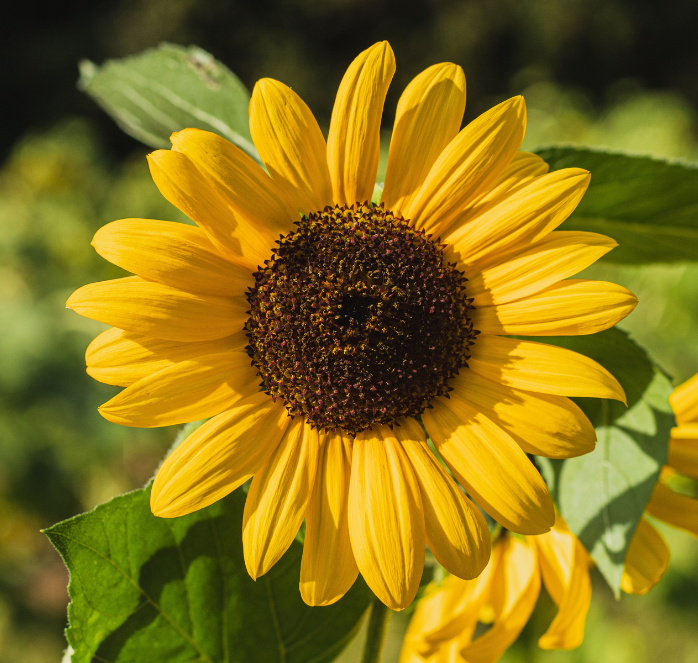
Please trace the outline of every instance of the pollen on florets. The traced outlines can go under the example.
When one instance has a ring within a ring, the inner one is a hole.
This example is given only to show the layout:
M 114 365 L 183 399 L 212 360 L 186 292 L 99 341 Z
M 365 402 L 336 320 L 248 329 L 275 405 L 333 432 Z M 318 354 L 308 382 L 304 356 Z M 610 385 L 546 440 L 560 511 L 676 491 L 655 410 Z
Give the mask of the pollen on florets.
M 255 275 L 255 287 L 247 294 L 251 309 L 246 329 L 250 341 L 248 351 L 269 395 L 282 398 L 290 414 L 305 416 L 310 423 L 325 430 L 340 429 L 351 436 L 376 424 L 393 424 L 399 417 L 420 415 L 433 399 L 449 392 L 448 381 L 467 365 L 468 349 L 476 336 L 468 312 L 474 307 L 466 295 L 466 277 L 443 259 L 443 247 L 382 206 L 367 203 L 337 205 L 300 219 L 297 229 L 280 239 L 271 259 Z

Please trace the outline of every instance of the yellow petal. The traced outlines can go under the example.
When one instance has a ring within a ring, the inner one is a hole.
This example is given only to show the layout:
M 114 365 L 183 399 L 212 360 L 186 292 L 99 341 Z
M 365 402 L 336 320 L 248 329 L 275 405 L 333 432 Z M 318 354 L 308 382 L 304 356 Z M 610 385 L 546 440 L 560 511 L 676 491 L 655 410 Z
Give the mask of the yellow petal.
M 509 646 L 514 642 L 526 624 L 535 606 L 540 590 L 540 577 L 536 548 L 528 542 L 508 535 L 502 540 L 504 548 L 498 574 L 501 578 L 499 604 L 495 621 L 491 628 L 460 651 L 460 655 L 469 663 L 495 663 Z
M 347 436 L 337 433 L 327 435 L 320 449 L 319 462 L 312 495 L 306 514 L 306 526 L 300 577 L 300 590 L 303 600 L 309 605 L 330 605 L 340 599 L 352 586 L 358 575 L 358 569 L 350 544 L 348 520 L 348 501 L 351 470 L 352 440 Z
M 96 380 L 108 384 L 119 386 L 128 386 L 163 369 L 182 361 L 190 360 L 202 356 L 226 351 L 241 350 L 250 342 L 243 330 L 227 337 L 210 341 L 188 343 L 151 338 L 113 328 L 99 335 L 91 342 L 86 351 L 87 373 Z
M 624 391 L 616 379 L 603 367 L 595 361 L 574 351 L 548 344 L 495 336 L 487 336 L 477 340 L 471 349 L 472 357 L 467 361 L 470 370 L 493 381 L 524 390 L 566 396 L 606 398 L 626 402 Z
M 469 297 L 474 297 L 475 307 L 496 304 L 502 304 L 530 296 L 560 281 L 576 274 L 592 264 L 618 244 L 606 236 L 594 233 L 570 231 L 557 231 L 538 241 L 527 250 L 483 269 L 466 270 L 466 274 L 470 274 L 467 292 Z
M 508 191 L 503 196 L 496 198 L 489 204 L 483 204 L 476 215 L 465 215 L 445 233 L 443 240 L 448 246 L 446 253 L 448 257 L 472 268 L 481 265 L 486 265 L 494 259 L 511 252 L 518 247 L 524 246 L 540 240 L 561 224 L 574 210 L 588 187 L 590 176 L 588 172 L 577 168 L 569 168 L 533 178 L 528 184 Z
M 494 569 L 498 568 L 501 555 L 502 545 L 497 545 L 493 550 L 490 562 L 482 573 L 474 580 L 466 581 L 451 575 L 447 576 L 439 587 L 432 584 L 427 586 L 424 596 L 419 602 L 406 634 L 403 649 L 420 658 L 400 658 L 400 663 L 404 660 L 413 661 L 424 660 L 441 662 L 454 661 L 458 651 L 451 652 L 453 645 L 464 641 L 469 642 L 477 624 L 482 608 L 490 597 Z
M 302 417 L 295 417 L 289 425 L 280 443 L 272 453 L 264 467 L 254 477 L 246 500 L 243 518 L 243 547 L 246 567 L 250 576 L 255 580 L 269 571 L 292 543 L 303 521 L 314 483 L 317 468 L 319 441 L 318 430 L 310 427 Z
M 256 266 L 269 258 L 270 251 L 273 246 L 274 237 L 270 231 L 257 225 L 252 225 L 234 211 L 217 192 L 209 181 L 185 154 L 170 150 L 158 150 L 148 155 L 148 162 L 153 180 L 161 193 L 167 200 L 200 226 L 225 255 L 255 271 Z
M 427 586 L 423 598 L 418 602 L 404 638 L 400 654 L 399 663 L 423 663 L 423 661 L 431 659 L 435 661 L 440 659 L 433 659 L 424 652 L 428 647 L 425 642 L 425 636 L 432 631 L 449 622 L 452 616 L 451 606 L 454 595 L 462 593 L 467 586 L 464 582 L 454 576 L 447 576 L 440 587 L 433 582 Z M 436 651 L 441 643 L 435 643 L 434 651 Z
M 326 143 L 318 124 L 309 108 L 295 92 L 279 81 L 266 78 L 258 81 L 254 88 L 250 103 L 250 129 L 253 140 L 265 165 L 273 180 L 293 202 L 294 206 L 304 214 L 315 212 L 332 203 L 332 193 L 326 157 Z
M 395 59 L 390 45 L 384 40 L 362 52 L 350 65 L 341 81 L 333 108 L 327 146 L 327 158 L 335 203 L 351 205 L 355 202 L 371 201 L 378 165 L 380 146 L 380 125 L 386 93 L 395 71 Z
M 419 486 L 406 454 L 392 431 L 386 426 L 374 426 L 372 430 L 359 433 L 354 441 L 349 499 L 349 527 L 351 544 L 358 567 L 368 585 L 380 600 L 393 610 L 403 610 L 414 600 L 422 574 L 425 554 L 425 530 Z
M 624 569 L 621 581 L 621 589 L 628 594 L 643 595 L 650 591 L 661 579 L 666 571 L 670 560 L 670 550 L 661 534 L 643 517 L 640 520 L 626 552 Z
M 698 537 L 698 499 L 696 498 L 674 492 L 671 488 L 661 483 L 656 483 L 652 495 L 646 507 L 646 512 L 656 518 L 672 526 L 685 530 Z
M 249 225 L 265 228 L 275 234 L 280 233 L 285 234 L 293 228 L 293 224 L 298 218 L 298 214 L 292 202 L 282 190 L 256 162 L 239 148 L 215 133 L 193 128 L 189 128 L 172 134 L 170 138 L 174 150 L 186 155 L 226 201 L 238 216 L 245 220 Z
M 186 291 L 223 296 L 244 295 L 247 288 L 254 285 L 253 271 L 244 265 L 240 265 L 225 259 L 202 230 L 180 223 L 139 219 L 125 219 L 107 224 L 95 234 L 92 244 L 101 256 L 122 268 L 139 276 Z
M 182 361 L 143 378 L 125 389 L 98 409 L 100 414 L 109 421 L 122 425 L 136 427 L 154 427 L 178 424 L 205 419 L 229 409 L 239 400 L 260 390 L 260 381 L 247 353 L 243 351 L 225 351 Z
M 156 475 L 151 494 L 151 509 L 154 515 L 161 517 L 176 517 L 199 510 L 219 500 L 241 485 L 264 466 L 266 460 L 279 443 L 290 420 L 280 398 L 275 404 L 267 394 L 258 392 L 237 403 L 232 409 L 209 420 L 190 435 L 166 458 Z
M 679 424 L 689 423 L 693 422 L 698 423 L 698 373 L 687 381 L 675 388 L 669 399 Z
M 538 645 L 544 649 L 572 649 L 579 646 L 583 640 L 585 622 L 591 599 L 591 584 L 589 572 L 590 558 L 580 541 L 571 533 L 559 515 L 551 532 L 529 539 L 537 545 L 543 580 L 549 593 L 558 607 L 558 613 L 546 632 L 539 640 Z
M 450 399 L 440 398 L 432 403 L 434 409 L 427 409 L 422 415 L 423 422 L 429 435 L 452 473 L 480 507 L 508 529 L 523 534 L 540 534 L 549 530 L 555 519 L 553 503 L 543 479 L 522 450 L 507 433 L 470 405 L 452 394 Z
M 466 369 L 450 382 L 456 396 L 472 405 L 508 433 L 519 445 L 527 453 L 553 458 L 569 458 L 585 454 L 595 449 L 596 433 L 590 421 L 577 405 L 567 398 L 553 395 L 536 394 L 506 386 L 497 381 L 489 380 Z
M 450 641 L 460 642 L 462 644 L 470 642 L 483 611 L 492 597 L 493 581 L 496 579 L 501 562 L 503 547 L 500 542 L 494 545 L 489 563 L 481 574 L 473 580 L 465 581 L 453 576 L 446 577 L 440 591 L 446 593 L 446 599 L 441 619 L 423 632 L 419 652 L 426 658 L 439 651 L 441 655 L 450 650 Z
M 130 332 L 165 340 L 180 341 L 204 341 L 222 338 L 239 331 L 246 321 L 248 305 L 244 297 L 223 297 L 186 292 L 134 276 L 86 285 L 75 291 L 65 305 L 81 315 Z
M 501 103 L 483 114 L 464 128 L 446 147 L 432 167 L 424 184 L 414 198 L 410 207 L 405 209 L 404 216 L 412 220 L 414 226 L 436 236 L 440 234 L 463 210 L 466 205 L 492 185 L 512 160 L 518 150 L 524 135 L 526 120 L 525 103 L 520 95 Z
M 442 151 L 458 133 L 462 121 L 466 98 L 465 76 L 461 67 L 450 62 L 431 66 L 414 78 L 402 94 L 398 103 L 393 133 L 391 138 L 387 169 L 382 199 L 386 207 L 397 213 L 409 208 L 411 201 L 424 182 L 432 166 Z
M 510 163 L 495 181 L 493 185 L 480 195 L 475 197 L 458 216 L 457 220 L 449 230 L 449 233 L 479 215 L 485 210 L 500 202 L 534 179 L 547 173 L 549 168 L 548 164 L 536 154 L 518 151 Z
M 582 279 L 568 279 L 537 294 L 519 301 L 501 305 L 477 308 L 472 315 L 474 328 L 485 334 L 519 335 L 528 336 L 585 335 L 598 332 L 613 326 L 632 312 L 637 304 L 637 299 L 629 290 L 613 283 Z
M 490 559 L 490 536 L 486 521 L 481 513 L 464 494 L 429 449 L 421 426 L 412 419 L 404 419 L 394 431 L 409 459 L 419 486 L 424 512 L 427 544 L 439 563 L 451 573 L 463 579 L 473 579 L 482 572 Z
M 672 430 L 671 437 L 669 443 L 667 464 L 679 473 L 698 480 L 698 426 L 693 427 L 681 426 Z

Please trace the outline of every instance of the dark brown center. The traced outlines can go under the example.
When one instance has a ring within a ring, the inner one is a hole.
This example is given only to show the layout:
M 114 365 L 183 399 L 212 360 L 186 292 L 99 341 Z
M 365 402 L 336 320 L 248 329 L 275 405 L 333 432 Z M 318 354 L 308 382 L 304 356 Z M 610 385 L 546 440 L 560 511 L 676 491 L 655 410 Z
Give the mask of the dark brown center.
M 393 424 L 399 417 L 420 415 L 433 399 L 449 392 L 448 381 L 466 364 L 475 334 L 468 314 L 474 307 L 466 295 L 466 277 L 443 259 L 443 247 L 382 206 L 357 203 L 349 207 L 336 205 L 300 219 L 297 229 L 281 239 L 270 260 L 255 275 L 255 287 L 247 294 L 251 309 L 246 328 L 250 341 L 248 351 L 270 396 L 283 398 L 290 415 L 302 415 L 317 427 L 328 430 L 341 429 L 352 436 L 377 424 Z

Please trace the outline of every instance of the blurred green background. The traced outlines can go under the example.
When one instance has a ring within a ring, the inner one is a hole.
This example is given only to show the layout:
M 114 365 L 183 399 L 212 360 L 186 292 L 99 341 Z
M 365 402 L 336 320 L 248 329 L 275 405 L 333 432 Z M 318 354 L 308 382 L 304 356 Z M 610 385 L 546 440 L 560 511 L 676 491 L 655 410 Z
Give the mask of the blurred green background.
M 163 40 L 202 46 L 228 65 L 250 87 L 262 76 L 276 77 L 292 86 L 308 103 L 326 129 L 336 88 L 346 66 L 359 51 L 381 38 L 391 41 L 399 66 L 385 106 L 383 143 L 386 149 L 398 95 L 410 79 L 428 65 L 448 59 L 464 67 L 468 81 L 467 121 L 503 98 L 522 92 L 529 108 L 526 149 L 559 142 L 597 145 L 672 158 L 698 161 L 698 43 L 695 38 L 698 4 L 690 0 L 645 1 L 597 0 L 247 0 L 131 0 L 53 3 L 25 0 L 3 17 L 2 68 L 3 102 L 0 106 L 0 613 L 0 663 L 60 662 L 64 645 L 67 572 L 39 529 L 143 484 L 149 478 L 176 432 L 170 429 L 142 430 L 119 427 L 102 420 L 95 408 L 117 390 L 90 380 L 84 371 L 83 350 L 102 327 L 64 309 L 69 293 L 84 283 L 119 276 L 119 270 L 97 257 L 88 242 L 101 225 L 124 216 L 181 220 L 179 213 L 161 198 L 148 176 L 144 147 L 121 132 L 95 104 L 76 90 L 77 61 L 84 57 L 97 61 L 138 52 Z M 509 662 L 645 663 L 661 660 L 698 662 L 698 541 L 664 528 L 673 550 L 672 568 L 662 584 L 646 597 L 624 597 L 618 604 L 597 576 L 584 646 L 574 652 L 542 652 L 535 645 L 555 612 L 545 595 L 525 632 L 503 659 Z M 641 305 L 621 326 L 631 331 L 680 383 L 698 370 L 698 267 L 690 265 L 621 268 L 605 263 L 588 270 L 589 275 L 622 283 L 638 294 Z M 395 660 L 408 615 L 394 616 L 384 663 Z M 354 642 L 341 660 L 356 661 L 360 643 Z

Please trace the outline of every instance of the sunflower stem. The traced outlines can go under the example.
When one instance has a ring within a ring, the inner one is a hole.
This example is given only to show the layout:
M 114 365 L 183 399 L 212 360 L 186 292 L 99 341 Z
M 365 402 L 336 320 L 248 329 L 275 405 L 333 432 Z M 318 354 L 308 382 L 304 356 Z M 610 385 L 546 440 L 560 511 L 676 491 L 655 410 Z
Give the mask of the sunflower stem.
M 364 648 L 362 663 L 380 663 L 381 656 L 389 619 L 392 611 L 377 598 L 374 598 L 372 605 L 367 635 Z

